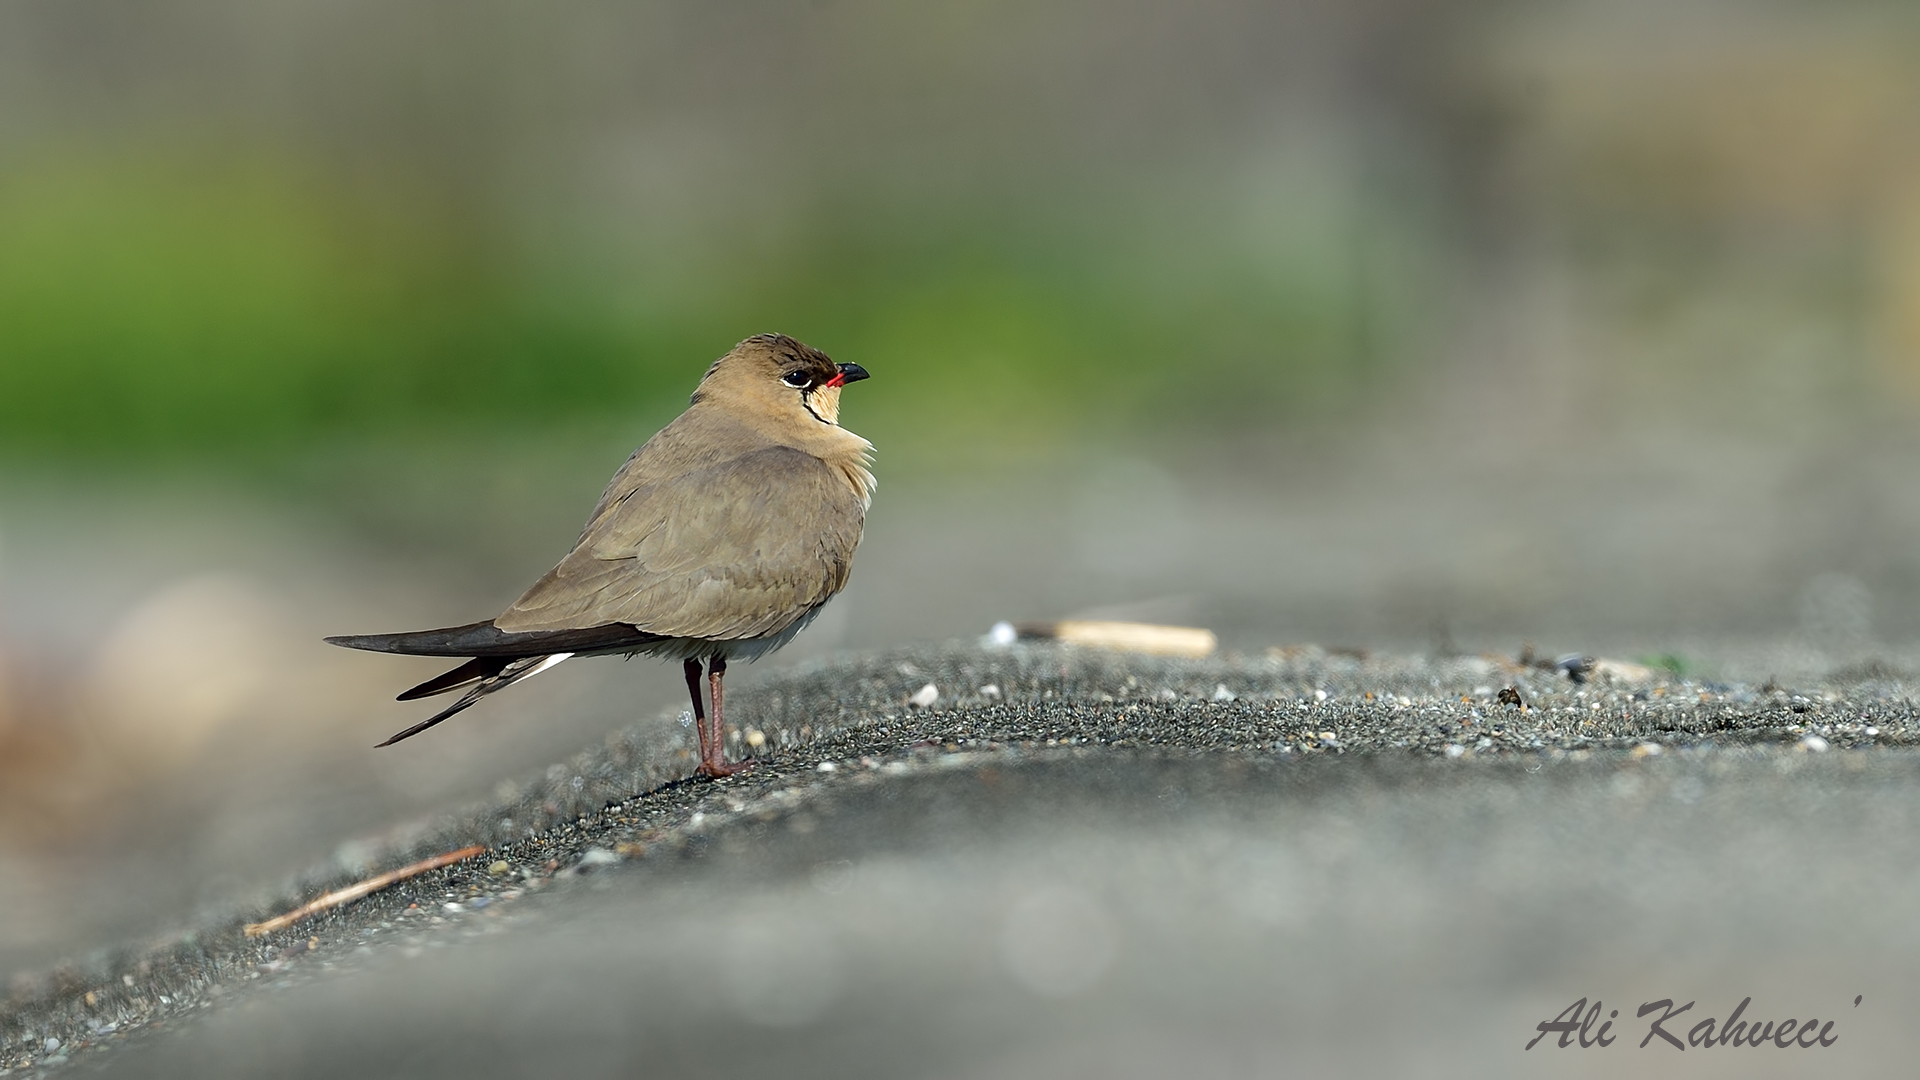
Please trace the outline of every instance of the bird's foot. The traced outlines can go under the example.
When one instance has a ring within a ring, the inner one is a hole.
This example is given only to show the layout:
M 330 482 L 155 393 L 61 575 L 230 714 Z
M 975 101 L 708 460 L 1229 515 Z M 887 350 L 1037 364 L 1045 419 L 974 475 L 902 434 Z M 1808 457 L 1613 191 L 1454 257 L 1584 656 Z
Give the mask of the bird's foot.
M 712 779 L 723 778 L 748 771 L 755 767 L 755 762 L 749 759 L 729 763 L 723 760 L 708 760 L 701 763 L 694 772 L 696 776 Z

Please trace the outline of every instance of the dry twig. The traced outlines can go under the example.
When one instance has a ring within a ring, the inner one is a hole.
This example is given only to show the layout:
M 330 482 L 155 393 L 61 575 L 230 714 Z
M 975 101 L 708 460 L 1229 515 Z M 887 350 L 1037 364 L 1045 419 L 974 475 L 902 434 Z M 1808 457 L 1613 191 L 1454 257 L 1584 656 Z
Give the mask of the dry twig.
M 1057 640 L 1066 644 L 1148 654 L 1198 658 L 1210 655 L 1217 647 L 1217 637 L 1207 629 L 1126 622 L 1087 620 L 1065 620 L 1056 622 L 1034 622 L 1018 624 L 1015 629 L 1019 637 Z
M 257 937 L 285 928 L 322 911 L 347 904 L 406 879 L 471 858 L 488 850 L 484 845 L 474 845 L 426 859 L 358 882 L 350 886 L 327 893 L 293 911 L 259 923 L 249 924 L 244 928 L 246 936 Z

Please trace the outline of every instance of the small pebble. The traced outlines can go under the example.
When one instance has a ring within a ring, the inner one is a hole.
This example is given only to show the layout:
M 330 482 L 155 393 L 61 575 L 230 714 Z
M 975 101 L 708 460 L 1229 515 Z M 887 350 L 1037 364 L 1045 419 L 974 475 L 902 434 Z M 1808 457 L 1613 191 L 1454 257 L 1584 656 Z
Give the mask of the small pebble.
M 980 687 L 978 692 L 982 698 L 991 699 L 998 699 L 1002 697 L 1002 692 L 1000 687 L 996 684 L 987 684 Z
M 1827 740 L 1817 735 L 1806 735 L 1797 745 L 1797 749 L 1806 752 L 1825 752 L 1831 747 Z
M 838 767 L 835 762 L 829 761 L 823 761 L 816 766 L 816 771 L 823 773 L 833 773 Z
M 994 646 L 1005 648 L 1017 642 L 1018 634 L 1014 626 L 1010 622 L 1002 621 L 994 624 L 987 635 L 987 643 Z
M 487 869 L 489 874 L 497 876 L 509 873 L 511 869 L 511 865 L 505 860 L 497 860 L 489 865 Z
M 1218 684 L 1213 692 L 1212 699 L 1217 702 L 1231 702 L 1237 699 L 1237 695 L 1232 692 L 1225 684 Z
M 1458 758 L 1464 755 L 1466 751 L 1463 745 L 1455 743 L 1448 743 L 1445 748 L 1445 753 L 1448 758 Z
M 622 860 L 621 856 L 613 851 L 603 847 L 590 847 L 583 853 L 577 865 L 583 869 L 619 864 Z
M 923 708 L 933 705 L 939 699 L 939 692 L 935 684 L 927 683 L 908 698 L 908 703 L 913 706 Z

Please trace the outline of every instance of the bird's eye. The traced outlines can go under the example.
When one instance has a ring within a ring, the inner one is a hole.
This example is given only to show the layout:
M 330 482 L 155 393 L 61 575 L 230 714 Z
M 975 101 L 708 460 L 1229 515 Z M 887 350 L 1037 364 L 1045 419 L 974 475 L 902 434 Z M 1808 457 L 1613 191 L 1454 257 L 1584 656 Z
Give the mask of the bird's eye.
M 813 379 L 803 371 L 795 370 L 784 375 L 781 380 L 784 384 L 797 389 L 805 389 L 812 385 Z

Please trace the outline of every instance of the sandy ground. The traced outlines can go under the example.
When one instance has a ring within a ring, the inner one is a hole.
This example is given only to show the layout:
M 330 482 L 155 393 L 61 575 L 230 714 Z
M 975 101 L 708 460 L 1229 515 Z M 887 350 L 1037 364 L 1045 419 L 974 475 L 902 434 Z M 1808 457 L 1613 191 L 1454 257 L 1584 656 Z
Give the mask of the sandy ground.
M 17 984 L 0 1020 L 0 1065 L 18 1075 L 633 1075 L 637 1073 L 962 1076 L 1331 1075 L 1903 1075 L 1918 1048 L 1906 1017 L 1916 1003 L 1920 753 L 1905 673 L 1884 665 L 1798 686 L 1701 683 L 1604 665 L 1579 684 L 1557 669 L 1478 658 L 1353 657 L 1311 650 L 1194 663 L 1024 645 L 911 650 L 815 664 L 736 695 L 732 718 L 767 760 L 727 782 L 688 782 L 682 733 L 642 724 L 369 860 L 378 869 L 477 841 L 488 853 L 259 939 L 239 927 L 359 876 L 343 866 L 269 905 L 205 919 L 156 950 L 105 954 Z M 1670 1046 L 1636 1012 L 1661 998 L 1693 1007 L 1664 1025 L 1685 1043 L 1698 1020 L 1730 1018 L 1833 1022 L 1828 1047 Z M 1585 1046 L 1527 1042 L 1580 998 L 1602 1003 Z M 929 683 L 941 698 L 925 709 L 906 701 Z

